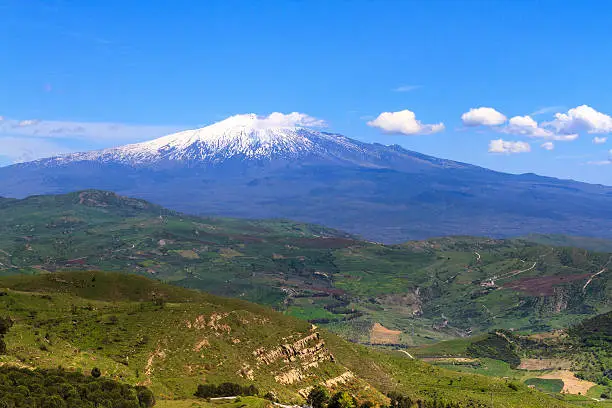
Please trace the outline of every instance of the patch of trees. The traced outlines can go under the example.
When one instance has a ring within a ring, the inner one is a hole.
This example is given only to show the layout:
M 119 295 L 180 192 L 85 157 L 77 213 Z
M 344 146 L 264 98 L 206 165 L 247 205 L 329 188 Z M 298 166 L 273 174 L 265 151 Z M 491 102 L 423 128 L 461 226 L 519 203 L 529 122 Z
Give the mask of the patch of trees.
M 120 408 L 147 408 L 155 406 L 155 399 L 151 391 L 145 387 L 137 386 L 132 386 L 108 379 L 90 377 L 77 372 L 67 371 L 62 369 L 48 370 L 31 370 L 12 367 L 0 367 L 0 407 L 22 408 L 92 408 L 97 407 Z
M 515 345 L 511 343 L 508 339 L 512 334 L 508 332 L 491 333 L 484 339 L 470 344 L 467 349 L 467 354 L 472 357 L 483 358 L 488 358 L 507 362 L 513 369 L 520 365 L 521 361 L 520 357 L 517 353 Z
M 197 389 L 194 395 L 199 398 L 217 398 L 222 397 L 245 396 L 255 396 L 259 394 L 258 390 L 254 385 L 244 386 L 234 383 L 226 382 L 218 385 L 212 384 L 200 384 Z
M 372 402 L 367 402 L 359 406 L 356 400 L 352 395 L 345 391 L 338 392 L 332 396 L 330 396 L 326 388 L 318 385 L 311 390 L 307 398 L 307 403 L 314 408 L 368 408 L 373 406 Z
M 13 321 L 9 318 L 7 317 L 3 317 L 5 318 L 0 318 L 0 355 L 5 354 L 6 354 L 6 344 L 4 340 L 4 337 L 12 326 L 13 325 Z

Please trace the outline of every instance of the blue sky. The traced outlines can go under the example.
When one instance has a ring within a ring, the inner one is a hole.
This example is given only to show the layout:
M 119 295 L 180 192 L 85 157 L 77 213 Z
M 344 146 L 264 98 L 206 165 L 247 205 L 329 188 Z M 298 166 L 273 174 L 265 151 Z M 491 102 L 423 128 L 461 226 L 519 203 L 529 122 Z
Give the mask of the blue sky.
M 612 130 L 612 52 L 609 21 L 612 5 L 606 1 L 316 1 L 128 1 L 108 0 L 70 1 L 0 0 L 0 164 L 5 164 L 68 151 L 92 149 L 151 139 L 176 130 L 199 127 L 238 113 L 301 112 L 326 121 L 329 129 L 360 140 L 393 143 L 428 154 L 472 163 L 503 171 L 530 172 L 612 185 L 608 135 Z M 470 109 L 489 108 L 464 116 Z

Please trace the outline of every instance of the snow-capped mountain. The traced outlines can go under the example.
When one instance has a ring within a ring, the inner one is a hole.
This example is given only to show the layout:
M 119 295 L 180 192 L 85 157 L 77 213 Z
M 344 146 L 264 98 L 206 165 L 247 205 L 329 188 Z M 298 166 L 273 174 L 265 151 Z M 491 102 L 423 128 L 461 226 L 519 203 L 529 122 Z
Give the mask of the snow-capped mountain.
M 89 152 L 77 153 L 35 161 L 36 165 L 59 166 L 77 162 L 90 162 L 121 164 L 134 167 L 175 166 L 189 165 L 190 167 L 222 164 L 227 161 L 315 161 L 388 167 L 390 157 L 410 153 L 398 146 L 387 146 L 364 143 L 338 134 L 324 132 L 300 126 L 271 126 L 254 114 L 246 114 L 233 116 L 203 128 L 183 131 L 146 142 Z M 428 158 L 413 152 L 415 163 L 424 159 L 431 165 L 461 166 L 459 163 Z
M 437 158 L 410 151 L 396 145 L 389 146 L 362 142 L 355 139 L 302 126 L 287 126 L 253 115 L 237 115 L 201 129 L 184 131 L 147 142 L 97 151 L 73 154 L 0 168 L 0 196 L 19 197 L 35 194 L 61 193 L 89 189 L 111 190 L 124 195 L 142 198 L 173 209 L 190 213 L 255 218 L 286 218 L 323 224 L 379 241 L 395 242 L 410 239 L 449 235 L 513 236 L 532 233 L 560 233 L 573 235 L 612 237 L 612 188 L 537 176 L 532 174 L 518 175 L 505 174 L 466 164 Z

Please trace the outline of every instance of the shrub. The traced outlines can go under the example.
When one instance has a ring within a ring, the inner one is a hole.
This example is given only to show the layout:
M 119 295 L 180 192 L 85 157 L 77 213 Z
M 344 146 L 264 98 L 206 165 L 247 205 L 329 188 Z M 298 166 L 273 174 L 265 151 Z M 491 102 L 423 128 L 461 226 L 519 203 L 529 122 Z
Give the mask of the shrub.
M 328 392 L 323 386 L 317 385 L 310 392 L 307 398 L 307 403 L 314 408 L 321 408 L 325 407 L 328 402 L 330 398 Z
M 219 397 L 242 396 L 253 396 L 258 395 L 259 391 L 254 385 L 252 385 L 245 387 L 235 383 L 226 382 L 218 385 L 210 384 L 199 384 L 194 396 L 205 399 Z
M 344 392 L 339 392 L 334 395 L 331 399 L 328 405 L 328 408 L 357 408 L 357 403 L 353 396 L 347 392 L 343 391 Z
M 91 376 L 94 378 L 99 378 L 101 376 L 101 372 L 99 368 L 95 367 L 91 370 Z

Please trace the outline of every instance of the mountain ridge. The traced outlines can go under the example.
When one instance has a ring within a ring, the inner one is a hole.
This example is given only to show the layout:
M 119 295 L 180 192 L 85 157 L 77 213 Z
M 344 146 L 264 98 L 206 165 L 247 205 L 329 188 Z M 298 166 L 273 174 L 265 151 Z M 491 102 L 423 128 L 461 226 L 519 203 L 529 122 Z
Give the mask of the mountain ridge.
M 507 237 L 538 233 L 612 238 L 612 187 L 544 177 L 531 174 L 513 175 L 410 151 L 396 145 L 387 146 L 363 142 L 340 135 L 296 126 L 269 126 L 254 115 L 239 115 L 204 128 L 182 132 L 148 142 L 93 152 L 79 153 L 0 168 L 0 196 L 20 198 L 35 194 L 58 194 L 89 189 L 107 190 L 147 200 L 171 209 L 188 213 L 257 219 L 280 218 L 325 225 L 380 242 L 394 242 L 448 235 L 465 235 Z

